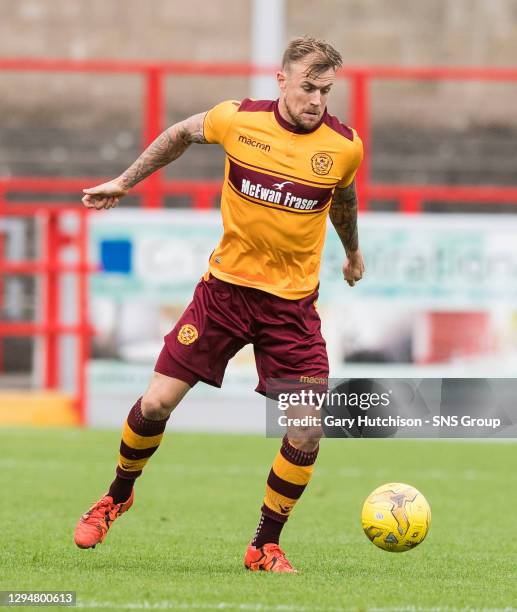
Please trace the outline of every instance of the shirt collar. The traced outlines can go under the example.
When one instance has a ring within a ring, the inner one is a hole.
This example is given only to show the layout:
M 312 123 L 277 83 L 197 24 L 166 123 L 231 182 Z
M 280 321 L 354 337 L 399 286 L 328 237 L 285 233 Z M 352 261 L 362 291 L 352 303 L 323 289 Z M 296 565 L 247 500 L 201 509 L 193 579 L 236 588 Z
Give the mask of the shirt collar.
M 277 99 L 274 104 L 274 115 L 276 120 L 281 127 L 293 133 L 300 134 L 308 134 L 312 133 L 318 129 L 324 121 L 327 115 L 326 107 L 320 120 L 314 127 L 309 130 L 304 129 L 294 125 L 284 119 L 280 113 L 279 108 L 279 99 Z

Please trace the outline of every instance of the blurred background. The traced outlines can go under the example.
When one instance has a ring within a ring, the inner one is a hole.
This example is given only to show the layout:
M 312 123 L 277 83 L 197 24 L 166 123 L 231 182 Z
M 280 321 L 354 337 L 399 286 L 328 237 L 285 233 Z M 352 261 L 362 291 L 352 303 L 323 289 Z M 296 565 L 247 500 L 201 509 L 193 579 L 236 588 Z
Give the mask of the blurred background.
M 131 0 L 0 0 L 0 423 L 85 424 L 117 428 L 136 397 L 144 391 L 165 333 L 172 327 L 189 300 L 221 231 L 217 210 L 225 153 L 216 146 L 194 146 L 180 159 L 139 186 L 120 210 L 95 214 L 80 208 L 81 189 L 121 173 L 165 127 L 191 114 L 204 111 L 225 98 L 276 97 L 273 72 L 288 39 L 306 33 L 327 39 L 343 54 L 344 63 L 328 109 L 360 133 L 367 154 L 357 182 L 361 201 L 360 240 L 368 269 L 364 280 L 351 291 L 339 278 L 344 253 L 330 227 L 322 268 L 320 309 L 333 376 L 422 377 L 514 377 L 517 360 L 517 146 L 517 0 L 274 0 L 152 1 L 145 4 Z M 221 392 L 199 384 L 176 415 L 176 426 L 183 429 L 263 431 L 264 400 L 253 391 L 256 381 L 252 350 L 247 346 L 231 363 Z

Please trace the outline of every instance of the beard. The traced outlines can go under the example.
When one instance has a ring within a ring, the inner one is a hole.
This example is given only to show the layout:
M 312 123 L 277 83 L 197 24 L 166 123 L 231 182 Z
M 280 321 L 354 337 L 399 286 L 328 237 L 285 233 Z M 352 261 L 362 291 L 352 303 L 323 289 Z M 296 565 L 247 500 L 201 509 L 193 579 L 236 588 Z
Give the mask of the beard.
M 314 116 L 316 120 L 314 123 L 305 121 L 301 115 L 295 114 L 289 106 L 287 99 L 285 99 L 284 102 L 285 107 L 291 121 L 297 128 L 308 131 L 314 128 L 317 121 L 321 118 L 321 114 Z

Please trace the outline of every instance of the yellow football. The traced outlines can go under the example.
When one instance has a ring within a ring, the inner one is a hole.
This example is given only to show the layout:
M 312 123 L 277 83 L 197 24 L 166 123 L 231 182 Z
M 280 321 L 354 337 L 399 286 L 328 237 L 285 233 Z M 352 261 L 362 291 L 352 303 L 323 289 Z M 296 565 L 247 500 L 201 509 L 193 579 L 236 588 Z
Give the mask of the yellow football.
M 431 509 L 425 497 L 415 488 L 409 485 L 401 483 L 387 483 L 377 488 L 369 495 L 364 503 L 362 511 L 362 527 L 369 540 L 380 548 L 392 552 L 402 552 L 412 549 L 422 542 L 428 533 L 431 520 Z

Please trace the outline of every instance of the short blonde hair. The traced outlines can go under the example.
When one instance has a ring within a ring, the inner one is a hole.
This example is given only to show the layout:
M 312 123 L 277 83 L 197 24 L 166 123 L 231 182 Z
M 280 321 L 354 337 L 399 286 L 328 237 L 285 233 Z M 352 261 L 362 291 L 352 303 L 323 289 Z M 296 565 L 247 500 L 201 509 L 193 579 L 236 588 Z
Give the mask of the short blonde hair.
M 308 75 L 316 76 L 330 69 L 336 70 L 341 67 L 343 62 L 342 57 L 336 49 L 326 41 L 306 35 L 305 36 L 296 38 L 290 41 L 283 55 L 282 62 L 282 69 L 287 70 L 291 63 L 297 62 L 310 55 L 315 56 L 308 68 Z

